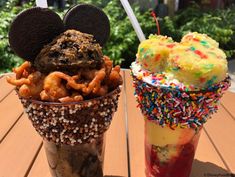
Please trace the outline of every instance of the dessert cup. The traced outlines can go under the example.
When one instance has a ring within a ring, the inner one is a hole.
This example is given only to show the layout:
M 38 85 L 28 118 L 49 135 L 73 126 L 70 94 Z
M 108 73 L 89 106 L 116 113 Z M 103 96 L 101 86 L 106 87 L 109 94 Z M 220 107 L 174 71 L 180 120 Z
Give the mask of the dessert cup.
M 45 139 L 44 138 L 43 143 L 45 150 L 46 154 L 50 171 L 53 177 L 77 177 L 81 176 L 92 177 L 99 177 L 103 176 L 103 169 L 102 171 L 104 157 L 105 145 L 105 133 L 99 137 L 93 140 L 89 143 L 78 144 L 73 146 L 60 144 L 61 145 L 51 142 L 50 142 Z
M 132 75 L 135 89 L 135 95 L 145 121 L 145 139 L 144 143 L 145 151 L 145 164 L 146 166 L 145 173 L 147 177 L 189 177 L 191 172 L 192 164 L 203 125 L 211 115 L 213 113 L 217 111 L 220 98 L 221 98 L 224 92 L 230 86 L 230 80 L 229 76 L 224 80 L 217 84 L 206 89 L 198 91 L 187 91 L 172 87 L 156 86 L 151 85 Z
M 103 177 L 103 169 L 102 171 L 105 146 L 105 133 L 111 123 L 114 112 L 117 110 L 119 94 L 120 94 L 120 86 L 114 90 L 104 96 L 84 101 L 67 103 L 44 102 L 35 100 L 26 99 L 19 96 L 25 110 L 34 127 L 39 134 L 43 138 L 43 142 L 47 157 L 52 177 L 57 177 Z
M 147 177 L 156 177 L 189 177 L 190 175 L 192 164 L 197 146 L 201 131 L 202 127 L 196 131 L 195 129 L 189 128 L 181 129 L 183 128 L 177 128 L 173 130 L 169 127 L 163 127 L 145 118 L 145 139 L 144 143 L 145 149 L 145 161 L 146 167 L 145 172 Z

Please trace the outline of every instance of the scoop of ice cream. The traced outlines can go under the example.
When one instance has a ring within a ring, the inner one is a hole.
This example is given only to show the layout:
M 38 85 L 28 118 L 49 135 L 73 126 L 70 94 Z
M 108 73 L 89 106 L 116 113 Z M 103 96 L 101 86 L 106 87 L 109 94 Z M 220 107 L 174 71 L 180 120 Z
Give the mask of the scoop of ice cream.
M 35 67 L 41 72 L 48 73 L 52 71 L 65 71 L 71 73 L 76 73 L 79 68 L 95 68 L 100 67 L 103 62 L 103 55 L 101 50 L 101 46 L 95 41 L 92 35 L 91 35 L 74 30 L 67 30 L 56 38 L 50 43 L 43 48 L 36 58 L 34 62 Z
M 167 62 L 167 57 L 168 59 L 170 49 L 171 49 L 178 43 L 176 43 L 169 37 L 158 35 L 150 35 L 149 39 L 146 40 L 142 42 L 139 46 L 137 56 L 137 60 L 143 68 L 150 71 L 151 72 L 160 72 L 164 70 L 166 66 Z
M 181 43 L 174 42 L 171 38 L 164 36 L 159 36 L 153 35 L 148 39 L 142 42 L 139 46 L 137 57 L 137 61 L 131 65 L 133 74 L 144 81 L 152 85 L 159 85 L 168 87 L 174 85 L 181 89 L 194 90 L 198 90 L 207 88 L 225 79 L 228 68 L 227 65 L 226 55 L 222 50 L 218 48 L 218 43 L 206 35 L 195 32 L 187 34 L 183 37 Z
M 180 45 L 174 48 L 170 53 L 168 60 L 168 64 L 169 72 L 173 73 L 173 78 L 174 78 L 181 82 L 185 85 L 192 85 L 198 88 L 206 88 L 225 79 L 228 68 L 227 67 L 227 63 L 226 56 L 223 51 L 218 48 L 214 47 L 210 47 L 206 48 L 203 46 L 191 44 L 192 45 Z
M 191 32 L 189 33 L 184 36 L 183 37 L 181 41 L 182 44 L 189 45 L 203 46 L 207 48 L 214 47 L 218 48 L 219 47 L 219 43 L 214 40 L 208 36 L 208 35 L 195 32 Z

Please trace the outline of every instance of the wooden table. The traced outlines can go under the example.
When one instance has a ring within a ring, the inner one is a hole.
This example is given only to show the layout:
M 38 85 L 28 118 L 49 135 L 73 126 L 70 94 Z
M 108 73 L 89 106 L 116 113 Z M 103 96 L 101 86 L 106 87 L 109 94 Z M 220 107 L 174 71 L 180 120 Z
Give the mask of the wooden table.
M 50 177 L 50 175 L 44 150 L 42 146 L 42 140 L 33 128 L 23 111 L 22 107 L 11 85 L 7 84 L 3 75 L 0 79 L 0 84 L 1 88 L 0 93 L 0 177 Z M 104 165 L 104 172 L 106 176 L 127 177 L 144 177 L 144 153 L 143 138 L 144 140 L 143 120 L 140 111 L 136 107 L 137 104 L 133 95 L 132 81 L 128 70 L 124 70 L 122 73 L 124 80 L 118 111 L 116 112 L 111 126 L 107 133 L 105 158 Z M 217 114 L 213 115 L 213 119 L 208 121 L 203 129 L 193 165 L 191 177 L 215 177 L 232 176 L 228 174 L 235 173 L 235 93 L 227 92 L 224 96 L 219 110 Z

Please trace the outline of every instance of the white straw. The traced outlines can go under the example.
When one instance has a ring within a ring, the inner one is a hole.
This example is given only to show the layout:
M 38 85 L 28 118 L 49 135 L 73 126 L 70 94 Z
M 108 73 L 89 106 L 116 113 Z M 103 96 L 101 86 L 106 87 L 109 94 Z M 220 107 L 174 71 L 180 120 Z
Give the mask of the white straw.
M 146 39 L 144 34 L 136 17 L 134 14 L 134 13 L 128 1 L 129 0 L 120 0 L 129 18 L 136 33 L 140 41 L 142 41 Z
M 48 8 L 47 0 L 36 0 L 36 6 L 39 7 L 44 8 Z

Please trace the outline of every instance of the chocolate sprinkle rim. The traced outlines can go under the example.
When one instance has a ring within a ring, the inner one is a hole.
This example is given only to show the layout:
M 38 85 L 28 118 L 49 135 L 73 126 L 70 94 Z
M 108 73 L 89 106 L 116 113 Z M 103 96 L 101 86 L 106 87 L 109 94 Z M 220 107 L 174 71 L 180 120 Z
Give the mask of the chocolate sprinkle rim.
M 57 143 L 55 144 L 74 145 L 88 143 L 92 142 L 96 139 L 102 136 L 108 129 L 111 123 L 114 114 L 117 110 L 118 106 L 118 100 L 120 96 L 121 90 L 121 86 L 118 86 L 116 89 L 109 93 L 104 96 L 84 101 L 79 102 L 61 103 L 50 104 L 49 102 L 45 102 L 34 100 L 26 99 L 18 95 L 26 113 L 33 126 L 40 136 L 50 142 Z

